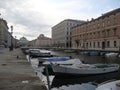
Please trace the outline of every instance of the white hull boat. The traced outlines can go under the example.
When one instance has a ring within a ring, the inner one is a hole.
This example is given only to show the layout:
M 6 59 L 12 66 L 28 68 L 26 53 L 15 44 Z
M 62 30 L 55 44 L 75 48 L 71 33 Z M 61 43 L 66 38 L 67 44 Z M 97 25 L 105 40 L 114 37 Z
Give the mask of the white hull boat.
M 120 53 L 109 53 L 105 54 L 105 57 L 110 58 L 114 58 L 120 55 L 118 54 Z
M 117 64 L 91 64 L 93 65 L 87 64 L 80 64 L 66 65 L 52 64 L 52 68 L 54 73 L 57 75 L 79 75 L 83 76 L 92 75 L 101 74 L 113 72 L 118 70 L 119 69 L 119 65 Z
M 60 61 L 61 60 L 57 61 L 46 61 L 41 64 L 47 66 L 48 70 L 50 75 L 54 75 L 56 73 L 54 73 L 52 68 L 51 63 L 53 64 L 62 65 L 68 65 L 79 64 L 83 63 L 79 60 L 81 59 L 68 59 L 70 60 Z
M 97 90 L 120 90 L 120 80 L 115 80 L 117 81 L 114 81 L 103 83 L 99 85 L 98 86 L 96 89 Z
M 29 57 L 33 58 L 44 57 L 53 57 L 53 55 L 51 55 L 51 53 L 49 51 L 36 49 L 29 49 Z

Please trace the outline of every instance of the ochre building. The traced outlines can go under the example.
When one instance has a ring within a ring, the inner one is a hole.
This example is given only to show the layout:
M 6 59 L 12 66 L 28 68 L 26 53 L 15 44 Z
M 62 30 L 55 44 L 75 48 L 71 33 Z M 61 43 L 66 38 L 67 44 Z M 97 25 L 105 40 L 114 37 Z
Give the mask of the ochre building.
M 106 13 L 99 17 L 95 19 L 93 19 L 90 21 L 88 21 L 78 26 L 72 28 L 71 34 L 73 35 L 71 35 L 72 41 L 72 48 L 76 49 L 77 48 L 85 50 L 99 50 L 114 51 L 118 51 L 120 48 L 120 8 L 116 9 L 112 11 Z

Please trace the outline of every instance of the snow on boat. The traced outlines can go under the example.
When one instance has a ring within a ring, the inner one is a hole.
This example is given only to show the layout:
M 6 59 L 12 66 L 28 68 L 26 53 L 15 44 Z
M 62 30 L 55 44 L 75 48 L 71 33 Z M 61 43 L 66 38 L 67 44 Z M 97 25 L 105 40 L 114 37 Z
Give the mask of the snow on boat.
M 90 64 L 92 65 L 88 64 L 80 64 L 66 65 L 52 64 L 52 68 L 54 73 L 57 75 L 75 75 L 86 76 L 90 75 L 103 74 L 112 72 L 117 71 L 118 71 L 119 67 L 119 65 L 117 64 Z
M 97 90 L 120 90 L 120 80 L 115 80 L 117 81 L 112 81 L 104 83 L 103 83 L 99 85 L 98 86 L 96 89 Z

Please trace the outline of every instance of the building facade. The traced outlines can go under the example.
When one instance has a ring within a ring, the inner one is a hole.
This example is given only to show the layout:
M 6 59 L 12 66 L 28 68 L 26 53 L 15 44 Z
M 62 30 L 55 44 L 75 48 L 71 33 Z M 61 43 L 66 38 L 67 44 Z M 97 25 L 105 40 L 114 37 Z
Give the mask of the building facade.
M 71 36 L 72 38 L 72 48 L 77 48 L 87 50 L 105 50 L 116 51 L 120 49 L 120 8 L 114 10 L 104 14 L 96 19 L 92 19 L 91 21 L 88 21 L 78 26 L 72 28 L 72 32 L 71 30 L 72 36 Z
M 55 47 L 59 47 L 70 48 L 71 46 L 71 28 L 80 24 L 84 22 L 84 21 L 77 20 L 67 19 L 63 21 L 52 27 L 52 34 L 53 44 Z
M 52 43 L 52 39 L 47 37 L 42 34 L 40 34 L 38 38 L 37 38 L 35 42 L 35 46 L 40 47 L 51 47 L 53 42 Z
M 11 35 L 8 30 L 9 29 L 6 21 L 0 18 L 0 45 L 3 45 L 5 47 L 9 47 L 11 45 L 11 41 L 10 37 Z
M 12 33 L 14 32 L 9 32 L 8 30 L 9 28 L 7 24 L 7 21 L 2 19 L 1 17 L 0 20 L 0 46 L 7 47 L 5 48 L 12 46 L 12 44 L 14 48 L 18 40 L 12 36 Z
M 26 46 L 27 45 L 29 41 L 24 37 L 21 37 L 17 43 L 16 42 L 17 46 L 21 47 L 19 46 Z
M 29 41 L 27 45 L 28 46 L 36 46 L 35 43 L 36 43 L 36 39 Z

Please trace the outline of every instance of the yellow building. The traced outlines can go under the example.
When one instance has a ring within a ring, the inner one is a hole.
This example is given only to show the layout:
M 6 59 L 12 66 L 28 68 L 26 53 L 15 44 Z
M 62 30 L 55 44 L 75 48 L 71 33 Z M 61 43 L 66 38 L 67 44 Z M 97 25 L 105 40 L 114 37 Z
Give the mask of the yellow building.
M 72 32 L 71 30 L 72 36 L 71 34 L 72 42 L 72 48 L 77 48 L 87 50 L 106 50 L 115 51 L 119 50 L 120 46 L 120 8 L 116 9 L 112 11 L 106 13 L 99 17 L 95 19 L 93 19 L 90 21 L 88 21 L 78 26 L 72 28 Z
M 35 42 L 35 46 L 42 47 L 47 47 L 52 46 L 52 39 L 44 36 L 43 34 L 40 34 L 38 38 L 37 38 Z

